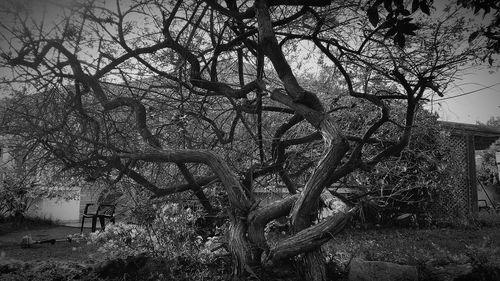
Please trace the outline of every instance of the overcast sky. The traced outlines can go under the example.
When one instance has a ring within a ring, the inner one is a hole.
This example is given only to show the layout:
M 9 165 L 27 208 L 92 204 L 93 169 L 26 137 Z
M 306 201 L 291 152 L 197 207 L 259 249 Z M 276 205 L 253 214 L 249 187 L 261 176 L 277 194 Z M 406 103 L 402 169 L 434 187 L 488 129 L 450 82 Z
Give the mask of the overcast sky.
M 456 82 L 455 86 L 450 86 L 446 92 L 444 98 L 435 97 L 436 101 L 431 104 L 429 108 L 438 113 L 441 120 L 474 124 L 478 121 L 485 123 L 491 116 L 500 116 L 500 71 L 496 70 L 497 71 L 487 70 L 475 70 L 464 76 L 462 80 Z
M 500 71 L 491 69 L 479 70 L 470 69 L 468 75 L 464 75 L 462 80 L 456 82 L 455 85 L 450 85 L 445 93 L 444 99 L 436 96 L 435 101 L 428 105 L 428 108 L 438 113 L 441 120 L 474 124 L 476 121 L 485 122 L 492 116 L 500 116 Z M 40 4 L 44 1 L 38 0 L 36 1 L 27 1 L 34 5 L 29 5 L 33 10 L 40 12 L 44 10 Z M 64 1 L 56 0 L 55 3 L 63 3 L 70 4 L 70 0 Z M 58 13 L 53 9 L 46 9 L 45 12 L 52 13 Z M 441 6 L 445 1 L 440 1 L 436 5 Z

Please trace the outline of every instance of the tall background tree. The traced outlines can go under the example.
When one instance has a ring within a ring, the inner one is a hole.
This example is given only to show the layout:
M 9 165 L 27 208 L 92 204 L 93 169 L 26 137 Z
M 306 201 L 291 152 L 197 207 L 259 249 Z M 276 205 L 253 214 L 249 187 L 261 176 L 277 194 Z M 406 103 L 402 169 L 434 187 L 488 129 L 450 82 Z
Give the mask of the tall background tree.
M 157 196 L 192 191 L 208 214 L 218 211 L 205 192 L 218 186 L 224 190 L 228 206 L 223 206 L 229 218 L 228 243 L 233 259 L 233 275 L 241 276 L 286 260 L 295 260 L 303 270 L 304 280 L 326 280 L 321 246 L 344 227 L 356 209 L 340 211 L 318 223 L 315 219 L 322 202 L 327 205 L 333 196 L 326 188 L 355 172 L 372 170 L 381 162 L 401 154 L 410 141 L 417 113 L 430 95 L 441 94 L 460 67 L 477 54 L 479 43 L 463 44 L 467 22 L 453 5 L 437 17 L 428 17 L 430 4 L 426 1 L 352 1 L 229 1 L 130 1 L 76 1 L 55 11 L 52 3 L 7 1 L 2 4 L 2 60 L 3 86 L 13 92 L 0 132 L 24 137 L 32 146 L 49 154 L 43 160 L 91 180 L 102 178 L 115 183 L 128 178 Z M 263 230 L 268 222 L 283 215 L 289 217 L 290 235 L 272 244 L 267 240 Z M 256 189 L 285 186 L 290 195 L 265 205 L 256 196 Z

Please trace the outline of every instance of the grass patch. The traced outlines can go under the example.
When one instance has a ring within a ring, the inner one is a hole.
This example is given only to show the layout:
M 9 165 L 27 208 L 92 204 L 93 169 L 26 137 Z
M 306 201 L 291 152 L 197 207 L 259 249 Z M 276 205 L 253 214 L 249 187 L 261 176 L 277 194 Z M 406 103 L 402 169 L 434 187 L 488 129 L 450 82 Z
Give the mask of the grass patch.
M 489 212 L 483 211 L 479 212 L 476 219 L 476 223 L 480 226 L 485 227 L 489 227 L 500 226 L 500 213 L 498 213 L 493 210 Z
M 104 258 L 97 250 L 99 248 L 93 244 L 88 244 L 84 241 L 73 241 L 71 242 L 58 242 L 54 244 L 35 244 L 28 248 L 21 248 L 20 244 L 9 244 L 0 246 L 0 251 L 6 258 L 27 261 L 53 260 L 60 261 L 71 261 L 85 263 L 93 263 Z
M 450 228 L 428 229 L 398 229 L 392 228 L 368 230 L 364 231 L 356 230 L 349 230 L 337 236 L 324 246 L 330 260 L 339 264 L 346 266 L 352 258 L 357 257 L 369 260 L 383 261 L 411 265 L 418 265 L 430 260 L 440 263 L 455 263 L 459 264 L 469 262 L 471 258 L 471 252 L 478 252 L 474 249 L 488 250 L 494 255 L 500 247 L 500 226 L 475 229 L 458 229 Z
M 43 228 L 57 225 L 58 222 L 53 220 L 40 218 L 15 217 L 10 217 L 6 218 L 0 218 L 0 235 L 4 235 L 11 232 L 18 231 L 29 230 L 39 228 Z
M 97 252 L 98 246 L 81 239 L 74 239 L 70 242 L 66 241 L 58 242 L 54 244 L 47 243 L 41 244 L 33 244 L 26 248 L 21 248 L 21 241 L 24 236 L 31 236 L 33 241 L 37 241 L 55 239 L 65 239 L 70 236 L 80 233 L 80 229 L 75 227 L 58 226 L 55 221 L 43 219 L 34 219 L 30 218 L 16 219 L 11 218 L 0 221 L 0 258 L 13 259 L 23 261 L 50 260 L 61 261 L 87 262 L 91 262 L 103 255 Z
M 345 270 L 351 259 L 355 257 L 364 259 L 391 262 L 400 264 L 415 265 L 421 268 L 423 264 L 430 262 L 434 265 L 463 264 L 467 263 L 471 264 L 476 268 L 500 268 L 500 226 L 495 220 L 495 216 L 484 216 L 482 221 L 490 221 L 492 226 L 486 227 L 419 229 L 401 228 L 385 228 L 366 230 L 349 229 L 334 237 L 331 241 L 324 245 L 330 264 L 334 263 L 339 266 L 334 268 L 333 276 L 345 277 Z M 84 272 L 87 270 L 80 267 L 80 273 L 73 271 L 67 273 L 64 265 L 61 270 L 59 265 L 50 263 L 40 267 L 34 266 L 30 272 L 24 273 L 21 269 L 9 275 L 9 279 L 4 279 L 0 273 L 0 280 L 30 280 L 31 276 L 40 276 L 41 280 L 53 280 L 55 279 L 43 279 L 51 275 L 73 278 L 78 274 L 89 274 L 95 280 L 105 279 L 110 280 L 137 280 L 148 280 L 157 278 L 164 280 L 223 280 L 230 275 L 230 259 L 225 258 L 203 262 L 199 260 L 179 257 L 175 259 L 163 259 L 157 260 L 153 258 L 137 271 L 129 269 L 127 263 L 118 263 L 118 274 L 110 274 L 106 276 L 97 276 L 95 272 Z M 96 244 L 89 244 L 84 240 L 71 242 L 61 242 L 53 245 L 49 244 L 34 245 L 30 248 L 22 249 L 18 244 L 0 245 L 0 252 L 4 253 L 5 258 L 27 261 L 31 264 L 40 261 L 74 262 L 85 265 L 95 264 L 106 258 L 104 254 L 100 253 Z M 61 235 L 68 234 L 72 231 L 79 232 L 79 228 L 67 228 L 56 226 L 52 226 L 47 229 L 65 229 L 66 233 L 60 232 L 47 234 L 47 238 L 57 238 Z M 34 228 L 36 233 L 41 233 L 43 227 L 47 228 L 47 222 L 41 221 L 34 221 L 25 226 Z M 265 280 L 279 280 L 272 276 L 266 276 Z M 11 235 L 22 235 L 17 229 Z M 36 270 L 41 270 L 40 275 L 36 275 Z M 123 272 L 129 272 L 126 277 Z

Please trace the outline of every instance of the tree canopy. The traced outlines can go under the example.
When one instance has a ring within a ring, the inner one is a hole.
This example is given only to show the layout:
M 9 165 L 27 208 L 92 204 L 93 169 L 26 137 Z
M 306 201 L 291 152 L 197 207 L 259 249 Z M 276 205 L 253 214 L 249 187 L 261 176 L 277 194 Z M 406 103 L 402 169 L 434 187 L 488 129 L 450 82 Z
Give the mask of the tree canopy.
M 208 213 L 217 212 L 204 191 L 220 185 L 227 196 L 230 222 L 228 244 L 234 260 L 234 274 L 239 276 L 293 257 L 303 264 L 305 280 L 326 280 L 320 246 L 343 228 L 355 210 L 345 210 L 314 224 L 320 204 L 332 197 L 327 188 L 355 171 L 370 171 L 379 163 L 400 154 L 408 144 L 414 127 L 418 125 L 416 114 L 432 94 L 441 95 L 462 65 L 475 57 L 482 48 L 480 39 L 467 44 L 468 20 L 460 16 L 456 4 L 444 9 L 439 16 L 429 17 L 431 3 L 427 1 L 311 1 L 258 0 L 254 1 L 195 1 L 132 0 L 124 1 L 75 1 L 55 14 L 49 2 L 44 7 L 29 1 L 5 1 L 1 13 L 6 22 L 1 24 L 3 87 L 15 93 L 6 102 L 0 133 L 22 136 L 32 153 L 47 153 L 43 160 L 90 179 L 105 178 L 114 183 L 127 179 L 148 190 L 156 197 L 191 190 Z M 269 244 L 264 234 L 265 224 L 280 216 L 289 216 L 291 235 L 274 245 Z M 266 206 L 254 196 L 258 189 L 287 188 L 289 195 Z

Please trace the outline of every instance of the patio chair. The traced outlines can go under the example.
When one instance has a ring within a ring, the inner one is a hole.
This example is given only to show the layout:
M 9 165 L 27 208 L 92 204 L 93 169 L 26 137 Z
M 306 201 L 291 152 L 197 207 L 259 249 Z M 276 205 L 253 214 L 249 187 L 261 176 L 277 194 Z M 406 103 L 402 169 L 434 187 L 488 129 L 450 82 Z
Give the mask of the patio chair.
M 99 204 L 95 213 L 90 211 L 88 207 L 95 205 L 94 203 L 87 203 L 82 216 L 81 233 L 83 232 L 83 229 L 85 218 L 92 218 L 92 225 L 91 232 L 95 232 L 96 228 L 97 220 L 99 220 L 101 226 L 101 230 L 105 230 L 105 219 L 109 219 L 111 223 L 115 223 L 114 213 L 115 211 L 116 205 L 108 204 Z
M 485 210 L 489 213 L 491 208 L 488 204 L 486 200 L 482 199 L 481 199 L 479 200 L 478 201 L 478 209 L 479 211 L 484 210 Z

